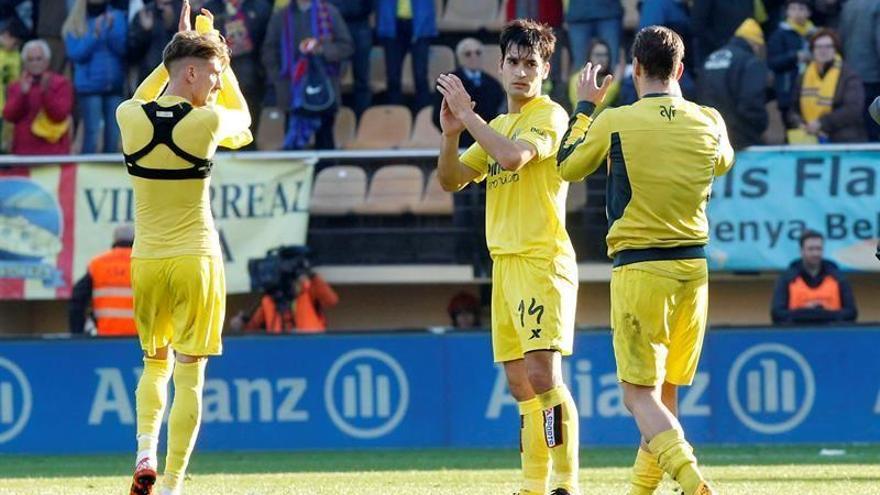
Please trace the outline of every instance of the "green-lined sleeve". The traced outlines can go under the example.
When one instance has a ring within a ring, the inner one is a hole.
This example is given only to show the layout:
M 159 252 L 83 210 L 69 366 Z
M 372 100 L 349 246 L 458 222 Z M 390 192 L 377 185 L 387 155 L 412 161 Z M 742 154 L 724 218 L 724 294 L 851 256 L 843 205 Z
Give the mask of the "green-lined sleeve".
M 575 112 L 570 121 L 568 130 L 563 138 L 562 145 L 557 155 L 558 172 L 563 179 L 569 181 L 580 181 L 592 173 L 606 160 L 610 147 L 610 132 L 608 128 L 609 112 L 604 112 L 595 119 L 590 117 L 595 108 L 594 104 L 582 100 L 577 106 Z

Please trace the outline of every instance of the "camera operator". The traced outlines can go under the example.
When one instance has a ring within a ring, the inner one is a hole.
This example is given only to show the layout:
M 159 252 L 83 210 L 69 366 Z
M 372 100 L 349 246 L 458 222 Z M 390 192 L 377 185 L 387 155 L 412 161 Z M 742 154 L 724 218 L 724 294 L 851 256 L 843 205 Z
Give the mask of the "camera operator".
M 277 285 L 269 283 L 257 283 L 264 291 L 258 306 L 247 316 L 243 311 L 230 320 L 230 329 L 234 331 L 264 331 L 268 333 L 320 333 L 326 331 L 325 309 L 335 306 L 338 302 L 338 295 L 321 276 L 313 271 L 305 255 L 281 249 L 276 256 L 272 251 L 265 260 L 256 260 L 257 264 L 264 263 L 263 267 L 274 266 L 280 272 L 278 278 L 281 282 Z

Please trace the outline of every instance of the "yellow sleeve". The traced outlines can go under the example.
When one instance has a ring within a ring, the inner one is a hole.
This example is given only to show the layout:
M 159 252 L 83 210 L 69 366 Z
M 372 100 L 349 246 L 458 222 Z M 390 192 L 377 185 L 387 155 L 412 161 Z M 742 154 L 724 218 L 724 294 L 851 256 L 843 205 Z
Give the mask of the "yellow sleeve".
M 523 141 L 535 147 L 538 154 L 531 160 L 537 162 L 555 155 L 559 148 L 562 137 L 566 129 L 566 115 L 561 109 L 555 106 L 547 106 L 529 118 L 527 130 L 516 137 L 516 141 Z
M 573 182 L 582 180 L 593 172 L 606 161 L 610 146 L 609 112 L 603 112 L 594 119 L 590 118 L 596 106 L 588 102 L 580 102 L 570 122 L 569 128 L 557 155 L 558 172 L 564 180 Z
M 133 100 L 150 101 L 156 100 L 161 94 L 168 82 L 169 76 L 164 64 L 160 63 L 140 84 L 135 91 L 131 99 Z
M 252 142 L 253 137 L 249 129 L 252 119 L 246 102 L 231 67 L 227 66 L 222 75 L 222 86 L 213 110 L 218 114 L 218 128 L 215 135 L 219 140 L 219 145 L 232 149 L 238 149 Z M 220 36 L 219 31 L 215 30 L 206 15 L 197 15 L 195 25 L 196 31 L 203 35 Z
M 719 146 L 717 160 L 715 166 L 715 176 L 721 176 L 725 174 L 731 169 L 735 162 L 735 153 L 729 140 L 725 123 L 717 110 L 712 109 L 717 118 L 719 138 Z
M 488 154 L 479 143 L 475 142 L 460 156 L 461 163 L 476 171 L 480 174 L 473 182 L 480 182 L 486 178 L 488 171 Z

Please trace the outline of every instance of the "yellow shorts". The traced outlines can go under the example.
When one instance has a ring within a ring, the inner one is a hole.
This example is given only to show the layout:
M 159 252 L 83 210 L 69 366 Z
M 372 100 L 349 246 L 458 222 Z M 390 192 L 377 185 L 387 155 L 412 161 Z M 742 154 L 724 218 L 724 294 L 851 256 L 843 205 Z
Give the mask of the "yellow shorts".
M 577 267 L 575 261 L 562 258 L 547 260 L 517 256 L 496 256 L 494 260 L 491 318 L 493 350 L 495 363 L 522 359 L 526 352 L 541 350 L 554 350 L 566 355 L 571 355 L 573 343 L 577 294 Z
M 691 260 L 648 261 L 616 267 L 612 270 L 611 285 L 611 320 L 618 380 L 636 385 L 655 386 L 665 381 L 677 385 L 690 385 L 693 381 L 701 351 L 707 321 L 708 301 L 708 276 L 705 259 Z
M 218 355 L 222 353 L 221 335 L 225 314 L 226 290 L 223 260 L 219 257 L 193 255 L 159 259 L 148 259 L 132 258 L 131 273 L 135 319 L 142 348 L 149 355 L 153 355 L 155 350 L 169 345 L 178 353 L 195 356 Z

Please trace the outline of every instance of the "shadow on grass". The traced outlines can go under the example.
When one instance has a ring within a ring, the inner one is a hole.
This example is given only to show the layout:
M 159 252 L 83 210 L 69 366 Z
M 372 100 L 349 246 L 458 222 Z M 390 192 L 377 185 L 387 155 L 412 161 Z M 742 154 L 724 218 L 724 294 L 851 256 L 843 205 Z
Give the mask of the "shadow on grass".
M 519 469 L 519 453 L 514 449 L 478 450 L 450 450 L 379 450 L 357 451 L 269 452 L 239 452 L 229 453 L 197 452 L 193 457 L 190 470 L 195 473 L 207 474 L 324 473 L 328 472 L 474 470 Z M 696 451 L 701 463 L 710 466 L 758 465 L 762 466 L 855 464 L 880 465 L 880 445 L 836 446 L 831 447 L 847 450 L 845 454 L 831 457 L 818 455 L 822 446 L 805 446 L 701 447 Z M 133 455 L 37 456 L 0 454 L 0 478 L 121 476 L 130 473 L 133 463 Z M 587 448 L 581 451 L 581 464 L 583 469 L 630 466 L 635 454 L 635 448 Z

